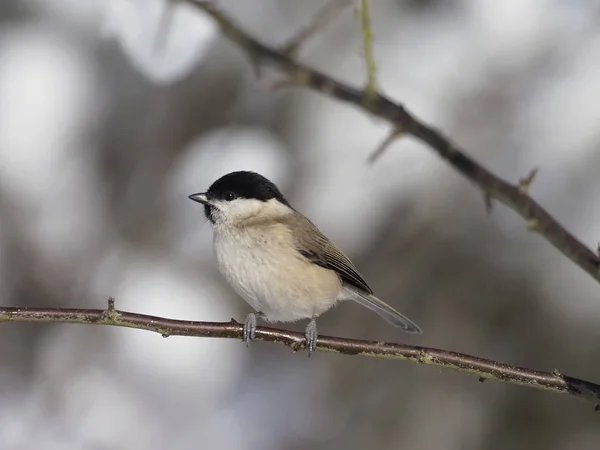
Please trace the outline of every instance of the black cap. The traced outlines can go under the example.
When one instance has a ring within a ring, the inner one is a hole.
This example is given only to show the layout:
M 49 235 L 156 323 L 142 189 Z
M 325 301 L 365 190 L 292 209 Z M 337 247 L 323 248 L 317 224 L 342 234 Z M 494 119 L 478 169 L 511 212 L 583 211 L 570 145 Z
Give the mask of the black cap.
M 237 171 L 225 175 L 214 182 L 210 187 L 206 193 L 208 199 L 213 200 L 232 200 L 236 198 L 256 199 L 262 201 L 267 201 L 275 198 L 284 204 L 289 205 L 287 201 L 279 190 L 276 185 L 263 176 L 257 173 L 249 171 Z

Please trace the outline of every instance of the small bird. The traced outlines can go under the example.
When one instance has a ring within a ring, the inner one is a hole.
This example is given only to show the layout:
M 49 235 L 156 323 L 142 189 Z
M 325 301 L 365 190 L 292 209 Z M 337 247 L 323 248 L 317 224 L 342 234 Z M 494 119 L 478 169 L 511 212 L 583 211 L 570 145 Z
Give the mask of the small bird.
M 350 259 L 324 235 L 312 222 L 293 208 L 275 185 L 257 172 L 237 171 L 223 176 L 213 183 L 205 193 L 191 194 L 189 198 L 204 205 L 204 214 L 212 225 L 214 250 L 219 270 L 231 286 L 256 312 L 248 314 L 244 322 L 243 341 L 247 343 L 255 338 L 258 317 L 268 322 L 291 322 L 309 318 L 305 333 L 309 355 L 316 350 L 317 336 L 316 319 L 340 301 L 352 300 L 372 310 L 391 324 L 412 333 L 421 333 L 420 328 L 405 316 L 375 296 Z

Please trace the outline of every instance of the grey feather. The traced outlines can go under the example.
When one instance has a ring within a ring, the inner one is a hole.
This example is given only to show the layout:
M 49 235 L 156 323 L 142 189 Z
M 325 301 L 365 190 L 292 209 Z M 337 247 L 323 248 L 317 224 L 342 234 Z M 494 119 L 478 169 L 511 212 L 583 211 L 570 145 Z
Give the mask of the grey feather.
M 316 264 L 336 272 L 341 278 L 344 281 L 367 293 L 372 294 L 373 292 L 349 258 L 326 237 L 319 230 L 316 226 L 300 213 L 296 213 L 294 218 L 289 223 L 296 246 L 297 250 L 305 257 Z
M 374 296 L 374 295 L 361 292 L 352 287 L 344 286 L 345 293 L 348 295 L 348 298 L 358 303 L 376 313 L 386 321 L 392 325 L 401 328 L 410 333 L 422 333 L 421 329 L 412 321 L 386 303 Z

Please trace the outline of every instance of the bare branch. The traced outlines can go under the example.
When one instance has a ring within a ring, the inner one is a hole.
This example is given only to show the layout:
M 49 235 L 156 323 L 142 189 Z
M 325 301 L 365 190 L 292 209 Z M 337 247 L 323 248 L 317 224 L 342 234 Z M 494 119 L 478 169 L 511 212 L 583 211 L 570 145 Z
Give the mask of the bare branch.
M 350 5 L 351 0 L 331 0 L 315 13 L 312 21 L 307 27 L 302 29 L 283 46 L 281 51 L 285 54 L 292 57 L 296 54 L 302 44 L 303 44 L 311 37 L 323 29 L 346 7 Z
M 519 367 L 455 352 L 431 348 L 394 343 L 348 339 L 325 336 L 318 336 L 317 350 L 334 352 L 343 354 L 405 360 L 417 363 L 452 369 L 477 375 L 480 381 L 488 379 L 559 393 L 569 394 L 596 403 L 600 402 L 600 385 L 563 375 L 556 370 L 550 373 Z M 114 306 L 114 299 L 110 299 L 108 309 L 34 308 L 0 307 L 0 322 L 28 322 L 57 323 L 92 324 L 131 328 L 156 332 L 164 337 L 175 336 L 185 336 L 242 339 L 243 325 L 232 319 L 230 322 L 199 322 L 170 319 L 116 310 Z M 286 345 L 295 352 L 305 348 L 305 338 L 303 333 L 265 327 L 257 327 L 256 339 Z
M 600 281 L 600 257 L 570 233 L 539 204 L 516 186 L 505 181 L 489 171 L 453 143 L 440 132 L 416 118 L 406 108 L 378 92 L 370 103 L 363 101 L 368 97 L 365 91 L 350 86 L 307 66 L 298 63 L 284 53 L 263 44 L 246 33 L 235 23 L 211 4 L 198 0 L 185 0 L 207 13 L 219 24 L 223 33 L 252 59 L 267 62 L 287 73 L 296 85 L 307 87 L 333 98 L 350 103 L 374 116 L 384 119 L 394 126 L 402 128 L 407 135 L 411 135 L 431 148 L 451 166 L 488 196 L 506 205 L 522 216 L 530 227 L 544 237 L 556 248 L 597 281 Z

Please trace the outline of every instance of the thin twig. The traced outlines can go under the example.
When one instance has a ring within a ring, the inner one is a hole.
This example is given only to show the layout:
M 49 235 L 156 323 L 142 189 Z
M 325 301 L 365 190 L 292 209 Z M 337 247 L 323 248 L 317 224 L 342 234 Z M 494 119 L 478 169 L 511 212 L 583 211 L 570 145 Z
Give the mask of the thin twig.
M 493 379 L 503 382 L 559 393 L 569 394 L 596 403 L 600 402 L 600 385 L 564 375 L 555 370 L 551 373 L 524 368 L 450 351 L 404 344 L 348 339 L 325 336 L 318 336 L 317 350 L 334 352 L 342 354 L 406 360 L 417 363 L 452 369 L 477 375 L 480 379 Z M 200 322 L 177 320 L 121 311 L 114 308 L 114 299 L 110 299 L 108 309 L 34 308 L 0 307 L 0 322 L 33 322 L 91 324 L 123 327 L 150 331 L 158 333 L 164 337 L 175 336 L 186 336 L 242 339 L 243 325 L 232 319 L 230 322 Z M 265 327 L 257 327 L 256 339 L 286 345 L 295 352 L 305 348 L 305 338 L 303 333 Z
M 388 135 L 381 143 L 369 156 L 367 160 L 368 163 L 373 164 L 387 149 L 393 142 L 403 134 L 403 130 L 400 128 L 394 128 Z
M 360 0 L 359 15 L 361 24 L 363 47 L 363 54 L 365 59 L 367 80 L 365 89 L 366 97 L 366 101 L 370 101 L 377 97 L 376 72 L 376 66 L 374 61 L 373 48 L 373 35 L 371 25 L 369 9 L 369 0 Z
M 310 38 L 323 29 L 344 9 L 351 4 L 351 0 L 331 0 L 317 11 L 309 25 L 298 32 L 283 46 L 281 51 L 289 56 L 294 56 L 302 45 Z
M 535 231 L 546 238 L 551 244 L 597 281 L 600 281 L 600 257 L 570 233 L 539 204 L 517 186 L 509 183 L 492 173 L 476 161 L 437 130 L 414 117 L 406 108 L 383 95 L 377 93 L 372 101 L 365 101 L 368 97 L 365 91 L 354 88 L 305 65 L 300 64 L 280 51 L 265 45 L 246 33 L 228 17 L 212 5 L 199 0 L 185 0 L 207 13 L 219 24 L 224 35 L 241 48 L 249 57 L 262 62 L 267 62 L 287 73 L 296 85 L 307 87 L 333 98 L 353 104 L 366 112 L 383 119 L 396 127 L 401 127 L 407 135 L 411 135 L 427 145 L 456 170 L 488 196 L 506 205 L 521 215 L 528 224 L 535 224 Z

